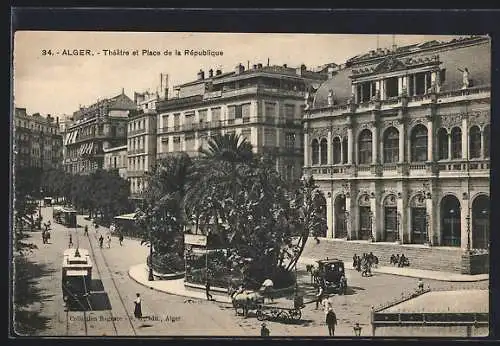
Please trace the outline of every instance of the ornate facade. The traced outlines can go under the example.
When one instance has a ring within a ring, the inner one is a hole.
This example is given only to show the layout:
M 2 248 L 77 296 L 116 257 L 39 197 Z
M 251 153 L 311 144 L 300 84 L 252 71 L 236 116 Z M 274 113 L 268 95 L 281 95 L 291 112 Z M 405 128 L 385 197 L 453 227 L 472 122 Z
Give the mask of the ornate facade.
M 398 242 L 406 244 L 426 244 L 434 246 L 488 249 L 489 242 L 490 184 L 490 62 L 491 46 L 489 38 L 470 37 L 449 42 L 429 42 L 388 51 L 375 51 L 347 60 L 317 91 L 304 116 L 305 143 L 304 158 L 304 174 L 313 176 L 324 193 L 328 229 L 326 237 L 350 240 L 369 240 L 377 242 Z

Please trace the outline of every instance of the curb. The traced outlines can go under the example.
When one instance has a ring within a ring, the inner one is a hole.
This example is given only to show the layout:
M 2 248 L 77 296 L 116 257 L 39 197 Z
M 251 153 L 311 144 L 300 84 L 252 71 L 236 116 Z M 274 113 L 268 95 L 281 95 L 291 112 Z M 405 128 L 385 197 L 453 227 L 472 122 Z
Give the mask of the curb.
M 176 292 L 159 289 L 148 285 L 145 283 L 140 281 L 133 276 L 131 274 L 131 267 L 128 271 L 128 276 L 134 281 L 139 284 L 152 290 L 166 294 L 168 294 L 182 297 L 198 299 L 199 300 L 205 300 L 198 297 L 195 297 L 191 295 L 183 294 Z M 232 305 L 232 303 L 215 299 L 214 300 L 215 302 L 228 305 Z

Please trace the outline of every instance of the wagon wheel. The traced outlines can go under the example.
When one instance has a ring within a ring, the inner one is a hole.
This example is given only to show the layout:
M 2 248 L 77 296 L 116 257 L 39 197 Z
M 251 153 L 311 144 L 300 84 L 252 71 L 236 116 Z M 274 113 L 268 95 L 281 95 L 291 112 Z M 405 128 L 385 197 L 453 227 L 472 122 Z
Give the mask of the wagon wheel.
M 281 311 L 278 309 L 274 308 L 273 310 L 272 308 L 270 312 L 273 319 L 278 319 L 281 314 Z
M 299 309 L 293 309 L 289 311 L 289 315 L 292 320 L 300 320 L 301 318 L 301 310 Z
M 266 319 L 266 315 L 264 313 L 261 308 L 258 308 L 256 312 L 256 314 L 257 320 L 262 321 L 264 321 Z

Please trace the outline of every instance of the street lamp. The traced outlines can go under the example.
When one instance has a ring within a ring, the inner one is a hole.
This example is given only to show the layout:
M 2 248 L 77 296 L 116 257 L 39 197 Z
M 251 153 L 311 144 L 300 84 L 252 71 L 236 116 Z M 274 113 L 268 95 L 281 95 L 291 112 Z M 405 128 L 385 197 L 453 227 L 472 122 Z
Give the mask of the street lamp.
M 355 336 L 361 336 L 362 327 L 356 322 L 353 328 L 353 330 L 355 334 Z
M 453 230 L 454 222 L 454 218 L 453 218 L 455 211 L 454 209 L 450 209 L 449 211 L 451 223 L 451 239 L 453 243 L 454 235 Z M 452 245 L 454 244 L 449 244 Z
M 345 230 L 346 235 L 349 241 L 349 228 L 348 230 L 349 224 L 349 220 L 350 214 L 348 210 L 345 210 L 344 213 Z
M 488 240 L 486 236 L 487 235 L 487 231 L 488 219 L 487 221 L 488 215 L 488 210 L 482 210 L 481 212 L 484 217 L 483 224 L 483 234 L 482 238 L 484 243 L 484 248 L 487 248 L 488 242 Z
M 430 216 L 427 212 L 425 222 L 425 243 L 429 245 L 430 245 L 430 236 L 429 232 L 430 222 Z

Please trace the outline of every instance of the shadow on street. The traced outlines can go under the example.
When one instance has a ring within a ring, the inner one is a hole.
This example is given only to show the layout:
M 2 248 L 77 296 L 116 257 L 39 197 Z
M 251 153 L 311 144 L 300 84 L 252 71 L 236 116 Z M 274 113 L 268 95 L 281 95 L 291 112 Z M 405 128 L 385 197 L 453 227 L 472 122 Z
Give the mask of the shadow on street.
M 48 328 L 49 318 L 40 315 L 40 311 L 39 304 L 46 300 L 50 300 L 53 296 L 52 294 L 47 294 L 46 291 L 39 289 L 37 285 L 39 278 L 46 276 L 53 276 L 54 270 L 49 269 L 46 265 L 34 263 L 22 257 L 17 257 L 15 260 L 14 301 L 14 331 L 20 335 L 33 335 L 45 330 Z

